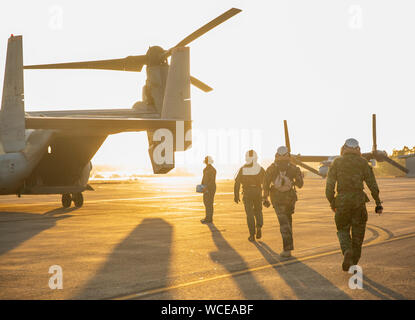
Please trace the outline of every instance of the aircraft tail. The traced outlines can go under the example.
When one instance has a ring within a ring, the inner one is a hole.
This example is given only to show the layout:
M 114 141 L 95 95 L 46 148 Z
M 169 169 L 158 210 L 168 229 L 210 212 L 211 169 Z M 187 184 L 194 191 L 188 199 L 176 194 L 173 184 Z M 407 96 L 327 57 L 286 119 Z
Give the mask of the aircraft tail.
M 172 119 L 191 120 L 190 84 L 190 60 L 189 53 L 190 51 L 188 47 L 181 47 L 173 50 L 171 59 L 171 63 L 168 74 L 161 115 L 161 119 Z
M 176 127 L 172 136 L 172 150 L 173 154 L 170 162 L 159 164 L 154 157 L 154 152 L 158 149 L 160 144 L 167 143 L 166 139 L 162 141 L 157 138 L 153 139 L 158 135 L 154 135 L 155 131 L 147 131 L 149 143 L 149 152 L 153 167 L 154 173 L 166 173 L 174 168 L 174 151 L 186 151 L 191 145 L 191 112 L 190 89 L 191 80 L 190 75 L 190 59 L 188 47 L 181 47 L 173 49 L 171 61 L 167 77 L 166 88 L 164 93 L 163 106 L 161 112 L 161 120 L 176 120 Z M 161 141 L 160 143 L 156 141 Z
M 24 99 L 23 70 L 22 36 L 12 36 L 8 40 L 8 44 L 5 71 L 3 89 L 3 93 L 0 117 L 0 135 L 3 148 L 6 153 L 10 153 L 22 151 L 25 147 L 25 122 Z

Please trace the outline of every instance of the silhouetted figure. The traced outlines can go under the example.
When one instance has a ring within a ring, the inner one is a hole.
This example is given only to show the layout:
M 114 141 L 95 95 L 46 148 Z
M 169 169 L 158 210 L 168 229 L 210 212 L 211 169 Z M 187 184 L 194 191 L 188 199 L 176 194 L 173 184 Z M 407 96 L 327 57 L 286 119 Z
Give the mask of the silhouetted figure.
M 367 196 L 363 191 L 364 187 L 363 183 L 365 181 L 376 203 L 375 213 L 381 214 L 383 210 L 379 196 L 379 189 L 372 168 L 365 159 L 361 155 L 358 140 L 352 139 L 347 139 L 341 150 L 341 157 L 335 159 L 328 172 L 326 184 L 326 196 L 335 215 L 335 221 L 337 229 L 337 233 L 344 259 L 342 265 L 343 270 L 348 271 L 351 265 L 356 265 L 361 257 L 361 250 L 365 232 L 368 216 L 366 208 L 366 204 L 369 200 Z M 335 195 L 335 189 L 337 183 L 337 195 Z
M 281 234 L 283 241 L 283 250 L 280 255 L 283 257 L 291 257 L 291 252 L 294 248 L 293 242 L 292 219 L 292 215 L 294 212 L 297 199 L 296 191 L 295 187 L 301 188 L 303 185 L 303 178 L 300 169 L 295 165 L 290 162 L 290 154 L 286 146 L 279 147 L 275 156 L 275 161 L 267 168 L 264 183 L 264 206 L 269 206 L 268 196 L 270 196 L 272 204 L 279 220 Z
M 203 193 L 203 200 L 205 207 L 206 213 L 205 218 L 200 221 L 203 223 L 212 223 L 213 219 L 213 213 L 214 209 L 213 208 L 214 198 L 216 190 L 216 169 L 212 166 L 213 160 L 211 156 L 205 156 L 204 162 L 206 166 L 203 171 L 203 176 L 201 184 L 204 186 Z
M 261 229 L 263 225 L 262 204 L 262 187 L 265 175 L 265 171 L 257 162 L 257 155 L 254 150 L 250 150 L 245 154 L 246 162 L 239 170 L 235 180 L 234 189 L 234 199 L 235 203 L 239 203 L 240 199 L 239 197 L 240 190 L 240 186 L 242 183 L 243 193 L 243 201 L 247 218 L 247 223 L 250 235 L 248 240 L 252 242 L 255 241 L 255 235 L 258 240 L 262 237 Z

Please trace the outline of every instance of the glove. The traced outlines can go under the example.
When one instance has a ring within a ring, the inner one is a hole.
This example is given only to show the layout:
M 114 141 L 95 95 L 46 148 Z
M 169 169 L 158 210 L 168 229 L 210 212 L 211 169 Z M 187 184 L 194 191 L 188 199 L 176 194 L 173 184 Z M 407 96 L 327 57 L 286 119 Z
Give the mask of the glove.
M 383 213 L 383 206 L 381 205 L 377 205 L 375 209 L 375 212 L 379 214 L 379 215 Z
M 234 197 L 234 201 L 237 205 L 238 204 L 240 200 L 239 197 Z
M 263 206 L 267 208 L 269 208 L 271 204 L 270 204 L 269 200 L 265 199 L 263 201 Z

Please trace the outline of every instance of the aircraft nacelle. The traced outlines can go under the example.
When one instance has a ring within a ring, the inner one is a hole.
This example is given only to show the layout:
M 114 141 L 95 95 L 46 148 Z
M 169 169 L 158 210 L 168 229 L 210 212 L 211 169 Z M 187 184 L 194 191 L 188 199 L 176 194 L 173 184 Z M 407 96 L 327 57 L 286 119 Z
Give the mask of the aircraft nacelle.
M 145 104 L 154 107 L 157 113 L 161 114 L 163 106 L 167 77 L 169 70 L 169 65 L 157 65 L 155 66 L 147 66 L 146 70 L 147 74 L 147 78 L 146 83 L 142 90 L 142 97 Z
M 179 151 L 185 151 L 191 147 L 192 143 L 191 121 L 176 121 L 175 128 L 160 128 L 156 130 L 147 130 L 147 134 L 149 146 L 148 152 L 152 164 L 153 172 L 156 174 L 163 174 L 168 172 L 174 168 L 175 164 L 174 152 Z
M 171 64 L 168 69 L 167 77 L 165 81 L 165 86 L 160 117 L 163 119 L 176 119 L 173 126 L 151 130 L 147 130 L 149 146 L 149 154 L 152 164 L 154 173 L 166 173 L 174 168 L 174 151 L 186 151 L 191 145 L 191 112 L 190 89 L 190 60 L 188 47 L 172 49 Z M 149 67 L 152 68 L 162 68 L 160 67 Z M 164 81 L 161 78 L 157 81 Z

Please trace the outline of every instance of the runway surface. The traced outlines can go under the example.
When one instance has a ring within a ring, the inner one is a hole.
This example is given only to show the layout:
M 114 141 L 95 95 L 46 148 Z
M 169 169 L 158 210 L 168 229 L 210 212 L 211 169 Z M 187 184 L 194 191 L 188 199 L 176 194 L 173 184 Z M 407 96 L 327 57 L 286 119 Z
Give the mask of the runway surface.
M 415 299 L 415 179 L 378 179 L 385 211 L 382 217 L 374 214 L 374 201 L 368 204 L 369 218 L 362 258 L 359 264 L 363 271 L 363 289 L 349 289 L 349 280 L 352 275 L 341 271 L 341 257 L 332 213 L 324 196 L 325 180 L 306 178 L 304 188 L 299 190 L 297 208 L 293 218 L 295 248 L 292 259 L 279 258 L 282 245 L 277 218 L 272 208 L 264 209 L 263 238 L 255 244 L 247 242 L 248 232 L 243 205 L 233 203 L 233 180 L 219 180 L 215 202 L 214 225 L 201 225 L 200 220 L 205 215 L 201 195 L 194 192 L 197 180 L 189 178 L 154 177 L 134 182 L 114 183 L 93 183 L 94 191 L 84 193 L 85 203 L 82 208 L 61 209 L 60 196 L 0 196 L 0 299 L 321 299 Z M 49 268 L 54 265 L 61 266 L 63 274 L 63 289 L 49 289 Z

